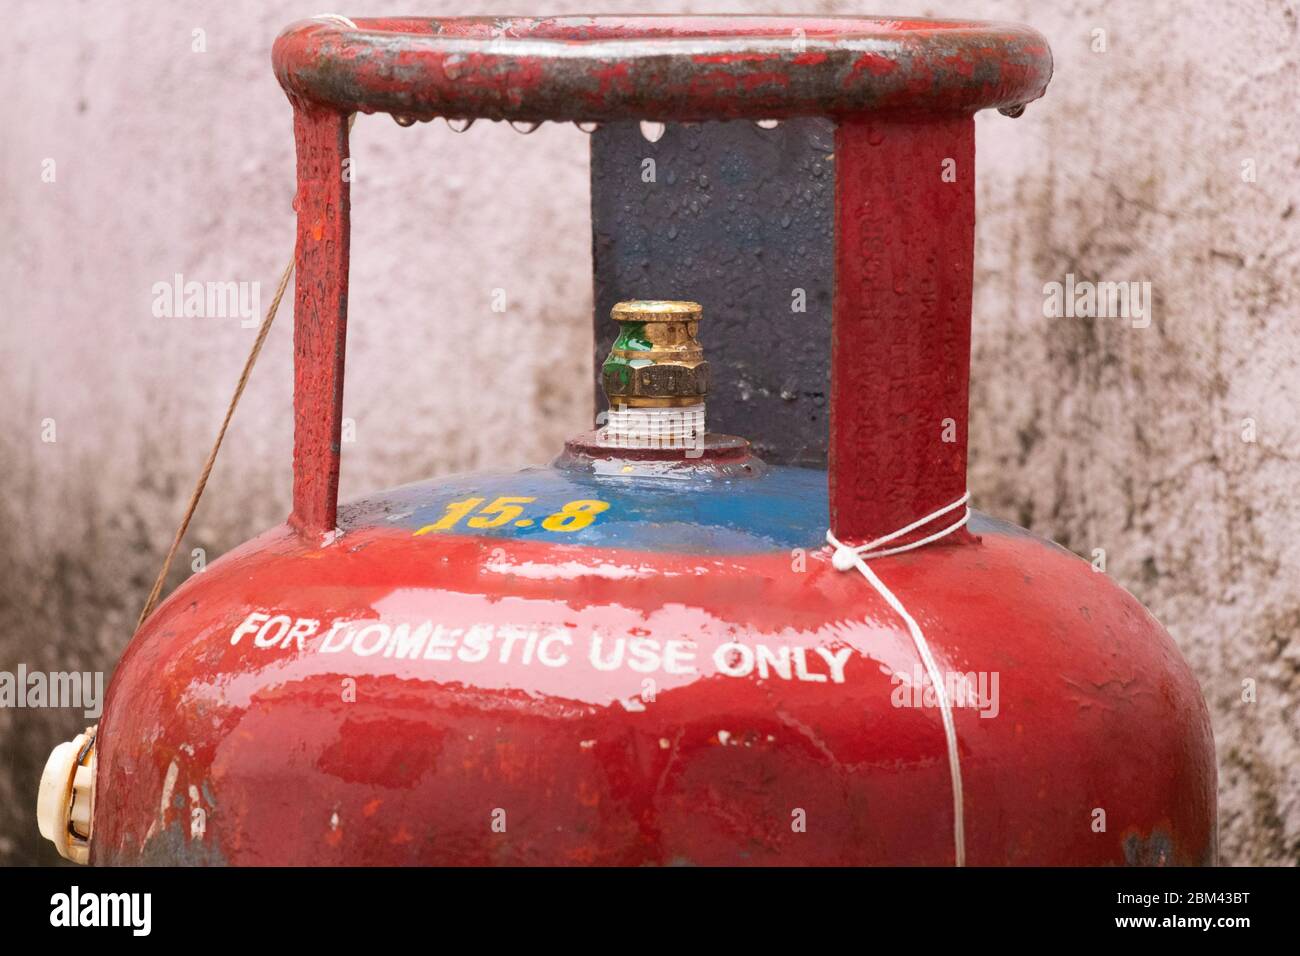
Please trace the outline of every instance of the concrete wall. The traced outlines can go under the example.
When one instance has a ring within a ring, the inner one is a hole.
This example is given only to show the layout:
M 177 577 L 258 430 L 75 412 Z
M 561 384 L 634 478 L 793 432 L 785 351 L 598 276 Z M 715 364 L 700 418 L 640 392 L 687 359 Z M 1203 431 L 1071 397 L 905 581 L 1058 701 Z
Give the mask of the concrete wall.
M 982 115 L 977 129 L 980 167 L 971 478 L 975 502 L 1091 557 L 1103 548 L 1107 570 L 1164 621 L 1198 674 L 1213 715 L 1219 754 L 1221 852 L 1224 863 L 1295 863 L 1300 856 L 1300 596 L 1300 510 L 1295 501 L 1300 420 L 1300 344 L 1294 276 L 1300 261 L 1296 3 L 1004 2 L 916 4 L 902 12 L 1026 21 L 1049 36 L 1058 66 L 1049 94 L 1018 121 Z M 0 668 L 112 670 L 174 529 L 255 332 L 234 319 L 156 318 L 153 284 L 185 279 L 261 282 L 263 307 L 293 246 L 291 113 L 269 70 L 269 46 L 282 25 L 316 10 L 293 2 L 137 3 L 11 3 L 1 56 L 0 283 L 8 307 L 0 331 Z M 354 133 L 353 252 L 346 415 L 355 421 L 355 440 L 344 447 L 343 496 L 446 472 L 546 460 L 566 435 L 590 421 L 590 271 L 586 136 L 570 127 L 546 126 L 527 138 L 489 123 L 457 136 L 440 123 L 401 129 L 385 117 L 361 117 Z M 286 515 L 291 441 L 289 310 L 271 333 L 171 582 L 189 572 L 189 549 L 204 548 L 209 559 Z M 49 748 L 87 723 L 78 711 L 0 709 L 0 864 L 51 860 L 31 816 L 36 779 Z M 1151 282 L 1152 322 L 1043 318 L 1043 285 L 1070 273 L 1083 280 Z M 852 12 L 845 3 L 750 4 L 755 12 Z M 545 361 L 503 374 L 509 348 L 522 339 Z M 491 5 L 424 0 L 419 13 L 491 12 Z M 410 3 L 345 8 L 347 14 L 409 13 Z M 532 12 L 588 11 L 590 4 L 554 3 Z M 491 311 L 492 289 L 506 289 L 508 311 Z M 641 10 L 680 11 L 683 5 L 646 1 Z

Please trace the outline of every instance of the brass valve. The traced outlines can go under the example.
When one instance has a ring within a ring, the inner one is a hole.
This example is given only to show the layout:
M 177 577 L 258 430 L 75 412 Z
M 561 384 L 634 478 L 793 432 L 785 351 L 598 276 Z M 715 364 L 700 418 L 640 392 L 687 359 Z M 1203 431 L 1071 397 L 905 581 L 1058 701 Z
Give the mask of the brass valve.
M 602 385 L 611 407 L 654 408 L 694 406 L 702 403 L 708 391 L 709 369 L 696 335 L 703 310 L 698 303 L 682 301 L 637 300 L 617 303 L 611 311 L 611 317 L 620 324 L 619 334 L 602 366 Z

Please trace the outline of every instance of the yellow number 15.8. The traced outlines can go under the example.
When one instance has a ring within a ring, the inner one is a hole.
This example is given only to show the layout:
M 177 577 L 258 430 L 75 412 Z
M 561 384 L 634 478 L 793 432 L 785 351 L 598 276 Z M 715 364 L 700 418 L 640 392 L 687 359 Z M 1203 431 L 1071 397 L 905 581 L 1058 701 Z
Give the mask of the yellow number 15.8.
M 524 513 L 523 505 L 534 502 L 536 497 L 503 496 L 497 498 L 466 521 L 467 526 L 478 529 L 496 528 L 513 521 L 517 526 L 524 527 L 533 524 L 533 520 L 519 517 Z M 569 533 L 578 531 L 590 525 L 598 515 L 610 507 L 608 502 L 591 499 L 569 501 L 559 511 L 542 518 L 541 525 L 544 530 Z M 484 497 L 475 497 L 447 504 L 444 515 L 437 522 L 422 527 L 413 534 L 417 536 L 436 531 L 451 530 L 483 503 Z

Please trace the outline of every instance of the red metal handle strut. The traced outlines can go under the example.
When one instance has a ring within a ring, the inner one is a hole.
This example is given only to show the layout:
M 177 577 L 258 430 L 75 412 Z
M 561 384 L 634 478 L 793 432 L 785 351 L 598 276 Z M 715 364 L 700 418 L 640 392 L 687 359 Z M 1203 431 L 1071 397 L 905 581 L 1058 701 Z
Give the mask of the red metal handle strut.
M 346 116 L 352 112 L 384 112 L 424 119 L 436 116 L 534 121 L 696 120 L 826 115 L 836 118 L 836 252 L 833 321 L 830 476 L 832 529 L 843 540 L 865 539 L 897 528 L 958 498 L 964 492 L 974 211 L 973 112 L 985 108 L 1015 108 L 1043 94 L 1051 73 L 1051 53 L 1040 34 L 1022 26 L 972 22 L 851 18 L 722 17 L 361 19 L 354 28 L 320 20 L 294 24 L 278 37 L 272 54 L 276 73 L 294 105 L 298 163 L 298 238 L 295 316 L 295 403 L 294 524 L 306 532 L 329 532 L 336 521 L 347 288 L 349 197 L 342 170 L 348 151 Z

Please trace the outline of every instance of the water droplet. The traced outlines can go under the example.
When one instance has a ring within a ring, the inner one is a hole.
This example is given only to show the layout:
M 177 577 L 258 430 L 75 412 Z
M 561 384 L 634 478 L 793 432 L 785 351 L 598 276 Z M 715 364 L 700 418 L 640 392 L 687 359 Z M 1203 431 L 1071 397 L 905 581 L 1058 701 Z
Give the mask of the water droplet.
M 777 127 L 780 121 L 775 119 L 764 119 L 755 121 L 755 125 L 762 129 L 773 129 Z
M 510 125 L 515 131 L 526 135 L 532 133 L 541 125 L 539 122 L 525 121 L 517 121 L 511 120 Z
M 659 122 L 644 120 L 639 123 L 641 133 L 644 139 L 649 142 L 654 143 L 661 139 L 666 130 L 666 124 Z
M 458 133 L 462 133 L 468 130 L 476 121 L 472 118 L 461 118 L 445 117 L 445 121 L 451 130 Z
M 410 127 L 416 122 L 415 118 L 411 116 L 403 114 L 393 114 L 394 121 L 401 127 Z
M 601 125 L 597 122 L 590 122 L 578 121 L 574 123 L 580 131 L 589 134 L 594 133 Z

